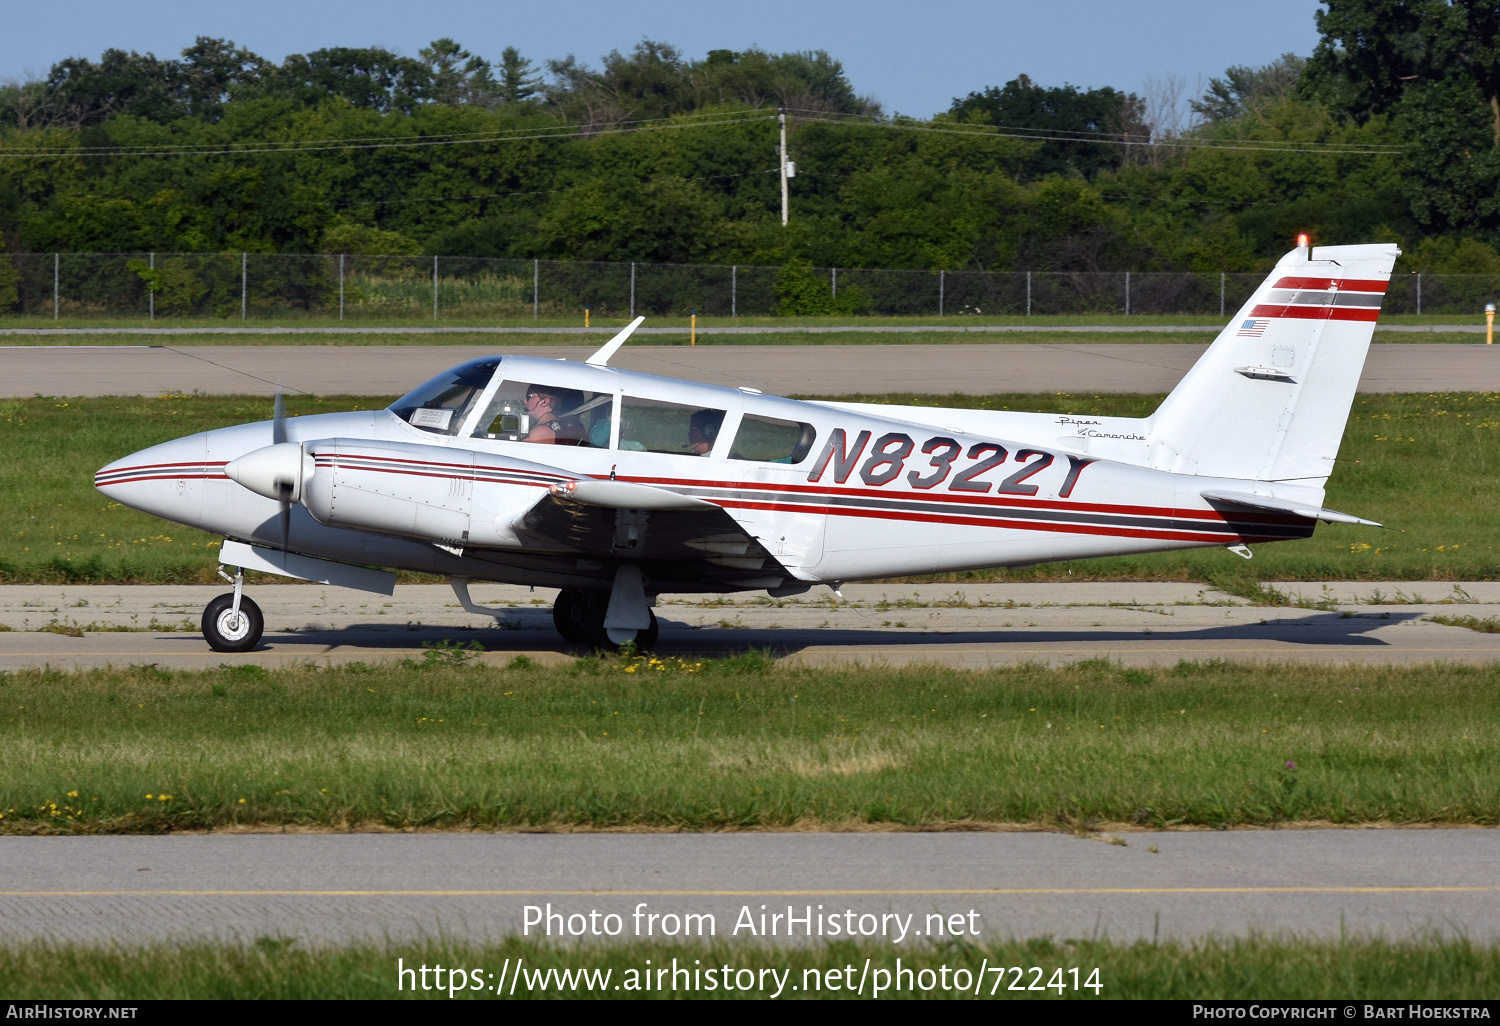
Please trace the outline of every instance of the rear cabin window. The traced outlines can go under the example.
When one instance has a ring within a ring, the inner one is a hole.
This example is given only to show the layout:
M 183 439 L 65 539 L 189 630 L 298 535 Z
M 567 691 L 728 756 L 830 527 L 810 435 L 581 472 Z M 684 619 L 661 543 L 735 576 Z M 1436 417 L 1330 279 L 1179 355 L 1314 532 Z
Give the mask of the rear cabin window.
M 619 446 L 621 450 L 704 456 L 709 455 L 717 441 L 726 410 L 684 405 L 626 396 L 622 404 Z
M 729 453 L 729 459 L 788 464 L 798 464 L 807 457 L 818 435 L 812 425 L 746 414 L 742 419 Z
M 474 437 L 500 440 L 599 448 L 609 448 L 614 397 L 612 393 L 598 393 L 549 385 L 545 383 L 505 380 L 498 386 L 488 405 L 476 422 Z

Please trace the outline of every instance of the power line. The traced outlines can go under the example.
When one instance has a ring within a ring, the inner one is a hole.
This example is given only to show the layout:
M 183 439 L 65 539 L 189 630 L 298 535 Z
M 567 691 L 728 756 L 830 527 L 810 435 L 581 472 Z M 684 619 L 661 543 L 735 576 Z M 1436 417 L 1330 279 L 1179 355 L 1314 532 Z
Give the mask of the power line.
M 0 158 L 44 158 L 132 156 L 197 156 L 361 150 L 400 149 L 557 139 L 567 140 L 588 138 L 609 133 L 620 125 L 636 125 L 628 133 L 663 131 L 731 125 L 774 119 L 774 113 L 707 121 L 685 122 L 678 119 L 648 122 L 626 122 L 595 126 L 570 126 L 553 130 L 514 130 L 457 137 L 425 137 L 421 139 L 359 143 L 320 140 L 313 144 L 233 146 L 215 149 L 193 146 L 148 148 L 144 147 L 55 148 L 24 150 L 0 150 Z
M 1155 147 L 1180 146 L 1198 149 L 1261 152 L 1314 153 L 1329 155 L 1351 154 L 1398 155 L 1405 151 L 1398 147 L 1372 148 L 1347 148 L 1358 144 L 1315 143 L 1287 146 L 1243 140 L 1224 142 L 1181 136 L 1166 142 L 1112 138 L 1105 132 L 1096 136 L 1076 132 L 1071 136 L 1055 133 L 1043 135 L 1022 133 L 1048 131 L 1037 129 L 1005 130 L 984 126 L 943 128 L 927 123 L 864 120 L 854 121 L 862 115 L 837 115 L 820 111 L 796 111 L 804 122 L 843 125 L 857 124 L 869 127 L 983 138 L 1010 138 L 1027 140 L 1110 145 Z

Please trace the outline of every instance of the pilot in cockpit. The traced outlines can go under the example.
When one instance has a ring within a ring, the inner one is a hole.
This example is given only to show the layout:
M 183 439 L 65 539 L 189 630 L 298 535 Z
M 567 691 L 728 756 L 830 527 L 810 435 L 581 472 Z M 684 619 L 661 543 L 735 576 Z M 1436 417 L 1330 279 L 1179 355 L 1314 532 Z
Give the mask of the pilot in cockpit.
M 545 385 L 533 384 L 528 386 L 525 396 L 525 408 L 532 426 L 523 441 L 535 443 L 572 445 L 577 446 L 587 444 L 587 431 L 579 415 L 586 404 L 582 394 L 575 390 Z

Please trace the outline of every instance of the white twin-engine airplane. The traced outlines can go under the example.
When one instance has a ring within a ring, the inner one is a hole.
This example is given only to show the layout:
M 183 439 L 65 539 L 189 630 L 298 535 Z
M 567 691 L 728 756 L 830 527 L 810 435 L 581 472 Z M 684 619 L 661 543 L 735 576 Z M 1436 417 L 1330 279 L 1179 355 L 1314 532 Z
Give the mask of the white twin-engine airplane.
M 765 590 L 778 597 L 857 580 L 1221 545 L 1249 559 L 1248 543 L 1308 537 L 1317 522 L 1372 523 L 1323 508 L 1324 494 L 1398 249 L 1388 244 L 1311 248 L 1301 239 L 1152 416 L 1136 419 L 801 401 L 624 371 L 606 365 L 640 318 L 583 363 L 507 355 L 474 360 L 426 382 L 385 410 L 284 418 L 279 395 L 275 419 L 192 435 L 132 454 L 98 471 L 95 486 L 113 500 L 171 521 L 224 535 L 219 572 L 235 586 L 204 609 L 202 632 L 216 651 L 245 651 L 260 642 L 264 618 L 243 589 L 244 568 L 391 595 L 397 569 L 446 575 L 467 611 L 503 616 L 470 600 L 468 582 L 479 580 L 558 588 L 553 620 L 565 640 L 610 649 L 629 642 L 648 650 L 656 639 L 655 597 L 660 593 Z

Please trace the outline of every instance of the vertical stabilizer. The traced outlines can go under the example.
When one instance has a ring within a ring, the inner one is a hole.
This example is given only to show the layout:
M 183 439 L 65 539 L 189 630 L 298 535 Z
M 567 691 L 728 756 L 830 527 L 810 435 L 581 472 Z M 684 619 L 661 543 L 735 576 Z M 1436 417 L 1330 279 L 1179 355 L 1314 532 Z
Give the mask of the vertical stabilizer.
M 1398 249 L 1390 244 L 1297 248 L 1286 256 L 1149 420 L 1150 464 L 1159 469 L 1202 476 L 1321 485 L 1332 470 Z

